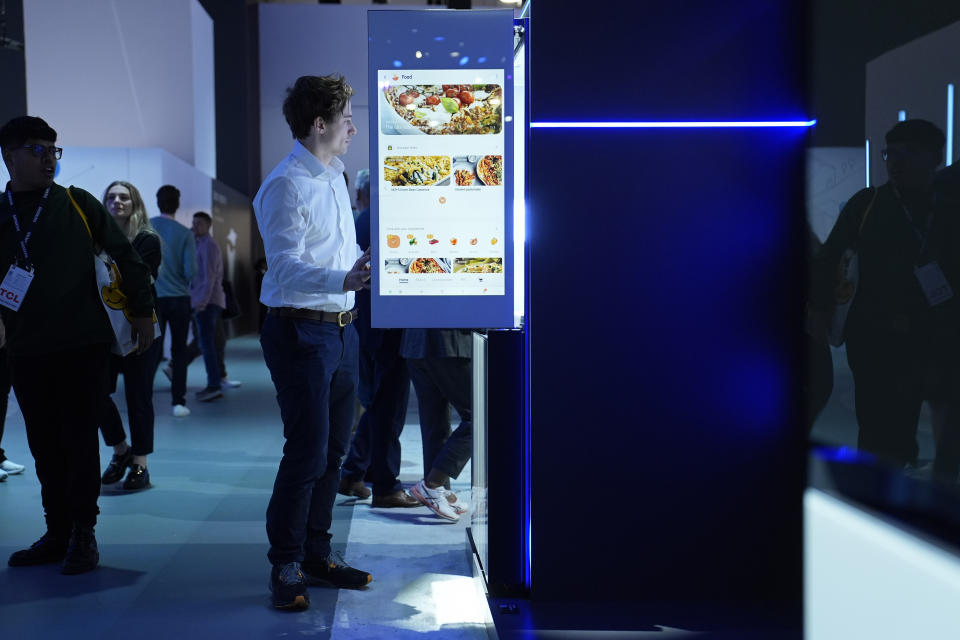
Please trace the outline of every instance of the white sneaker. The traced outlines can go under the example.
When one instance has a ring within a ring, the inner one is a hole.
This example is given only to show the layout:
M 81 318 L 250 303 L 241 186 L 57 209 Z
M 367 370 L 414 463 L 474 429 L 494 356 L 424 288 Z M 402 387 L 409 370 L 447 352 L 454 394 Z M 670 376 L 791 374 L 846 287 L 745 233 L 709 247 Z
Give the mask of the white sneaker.
M 457 495 L 453 491 L 445 490 L 445 497 L 447 501 L 456 513 L 458 515 L 462 515 L 469 510 L 465 501 L 461 501 Z
M 242 385 L 242 381 L 223 379 L 221 382 L 221 388 L 224 389 L 237 388 Z
M 0 482 L 4 482 L 7 479 L 8 475 L 5 471 L 1 470 L 0 471 Z
M 173 406 L 173 416 L 180 418 L 189 416 L 192 411 L 184 405 L 181 404 Z
M 410 493 L 424 505 L 431 509 L 436 515 L 444 519 L 455 522 L 459 520 L 459 516 L 456 511 L 446 498 L 446 491 L 442 486 L 435 489 L 430 489 L 422 480 L 410 489 Z
M 0 469 L 7 474 L 12 475 L 20 474 L 24 471 L 25 467 L 22 465 L 15 463 L 8 459 L 0 463 Z

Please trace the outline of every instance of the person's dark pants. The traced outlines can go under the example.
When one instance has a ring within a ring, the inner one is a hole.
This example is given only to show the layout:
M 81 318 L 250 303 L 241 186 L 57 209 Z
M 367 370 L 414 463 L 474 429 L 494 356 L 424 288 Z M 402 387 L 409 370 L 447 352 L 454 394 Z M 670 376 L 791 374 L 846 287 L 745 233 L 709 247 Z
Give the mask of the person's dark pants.
M 109 395 L 115 392 L 118 375 L 122 373 L 124 377 L 124 390 L 130 427 L 131 443 L 131 450 L 134 455 L 145 456 L 153 453 L 154 436 L 153 376 L 159 356 L 162 343 L 155 341 L 144 354 L 132 354 L 125 357 L 111 355 L 108 391 L 102 403 L 100 427 L 105 444 L 112 447 L 124 441 L 126 437 L 121 417 L 115 403 Z
M 13 386 L 25 422 L 28 444 L 35 461 L 48 530 L 57 537 L 69 536 L 72 526 L 94 527 L 99 512 L 97 504 L 100 490 L 100 470 L 98 428 L 100 404 L 106 392 L 109 344 L 98 344 L 53 353 L 33 354 L 10 358 Z
M 8 404 L 8 399 L 11 388 L 11 377 L 9 367 L 7 360 L 7 349 L 4 347 L 0 349 L 0 443 L 2 441 Z M 3 450 L 0 446 L 0 464 L 7 459 Z
M 387 495 L 403 489 L 399 479 L 401 460 L 400 436 L 404 426 L 409 396 L 410 378 L 405 361 L 399 354 L 402 330 L 385 330 L 380 346 L 373 359 L 374 369 L 371 389 L 373 398 L 360 420 L 346 461 L 343 466 L 341 476 L 350 480 L 363 480 L 365 476 L 373 480 L 373 494 L 378 495 Z
M 203 356 L 207 377 L 207 388 L 219 388 L 222 380 L 217 354 L 215 336 L 217 318 L 222 314 L 223 308 L 213 304 L 209 304 L 201 311 L 196 312 L 196 326 L 198 333 L 198 341 Z
M 358 348 L 356 332 L 352 324 L 342 328 L 335 324 L 268 314 L 261 332 L 261 346 L 276 389 L 286 440 L 266 516 L 266 526 L 270 547 L 267 558 L 275 565 L 298 561 L 320 561 L 330 554 L 332 512 L 339 481 L 340 464 L 348 446 L 353 419 L 358 372 Z
M 901 334 L 889 332 L 879 334 L 847 335 L 847 357 L 854 378 L 856 415 L 859 428 L 857 448 L 875 455 L 880 459 L 900 469 L 907 464 L 915 464 L 919 451 L 916 434 L 924 393 L 925 376 L 927 371 L 926 351 L 920 340 L 913 340 Z
M 226 335 L 224 321 L 221 313 L 216 319 L 214 338 L 219 370 L 222 379 L 227 379 L 227 374 L 225 364 L 225 355 Z M 187 347 L 187 365 L 191 363 L 198 357 L 202 355 L 202 351 L 199 345 L 198 331 L 195 319 L 192 322 L 194 338 Z
M 186 405 L 186 384 L 188 360 L 187 355 L 187 336 L 192 316 L 189 296 L 180 296 L 176 297 L 157 297 L 157 308 L 161 330 L 160 344 L 162 349 L 167 325 L 169 325 L 171 334 L 171 356 L 172 384 L 171 389 L 172 405 Z M 156 364 L 160 364 L 158 355 Z
M 452 478 L 456 479 L 472 455 L 472 413 L 471 360 L 467 358 L 428 358 L 407 360 L 409 371 L 417 395 L 424 452 L 424 476 L 428 475 L 431 470 L 436 470 Z M 461 423 L 451 434 L 449 408 L 451 404 L 461 417 Z

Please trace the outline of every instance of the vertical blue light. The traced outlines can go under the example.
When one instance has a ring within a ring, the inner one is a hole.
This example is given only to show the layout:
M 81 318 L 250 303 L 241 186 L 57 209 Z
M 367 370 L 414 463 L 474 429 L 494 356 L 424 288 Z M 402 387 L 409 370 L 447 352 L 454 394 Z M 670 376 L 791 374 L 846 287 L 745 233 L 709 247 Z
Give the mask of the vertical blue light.
M 905 121 L 906 119 L 906 114 L 905 110 L 900 110 L 898 113 L 898 121 Z
M 947 112 L 946 135 L 946 166 L 950 166 L 953 161 L 953 140 L 954 118 L 954 84 L 951 83 L 947 85 Z
M 865 166 L 866 186 L 868 189 L 871 185 L 870 174 L 870 143 L 869 139 L 866 139 L 865 144 Z

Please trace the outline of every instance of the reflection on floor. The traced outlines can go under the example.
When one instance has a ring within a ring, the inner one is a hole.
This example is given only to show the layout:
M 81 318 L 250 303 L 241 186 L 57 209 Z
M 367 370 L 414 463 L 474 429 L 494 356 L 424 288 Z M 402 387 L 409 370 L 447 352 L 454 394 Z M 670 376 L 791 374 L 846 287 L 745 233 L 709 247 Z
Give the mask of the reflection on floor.
M 137 494 L 106 490 L 100 500 L 101 514 L 97 531 L 102 561 L 99 570 L 79 576 L 61 576 L 55 566 L 11 569 L 5 566 L 8 554 L 36 540 L 43 532 L 39 487 L 26 443 L 22 420 L 12 396 L 2 445 L 11 459 L 29 466 L 26 472 L 0 484 L 0 638 L 244 638 L 289 637 L 366 639 L 427 637 L 485 639 L 486 603 L 474 592 L 465 545 L 466 516 L 457 525 L 442 522 L 425 509 L 372 509 L 367 502 L 337 496 L 333 540 L 349 562 L 374 574 L 374 582 L 363 592 L 311 588 L 312 607 L 303 614 L 280 613 L 269 606 L 264 515 L 283 441 L 275 395 L 256 338 L 240 338 L 229 342 L 226 358 L 231 378 L 244 383 L 213 403 L 188 402 L 193 414 L 182 420 L 170 416 L 168 383 L 162 374 L 157 376 L 154 399 L 157 412 L 155 453 L 148 458 L 153 488 Z M 417 408 L 413 402 L 404 434 L 402 479 L 407 487 L 422 476 Z M 204 385 L 201 361 L 190 366 L 188 380 L 191 393 Z M 454 490 L 469 500 L 469 466 L 454 484 Z M 101 446 L 101 458 L 105 464 L 112 451 Z M 115 396 L 124 416 L 122 392 Z

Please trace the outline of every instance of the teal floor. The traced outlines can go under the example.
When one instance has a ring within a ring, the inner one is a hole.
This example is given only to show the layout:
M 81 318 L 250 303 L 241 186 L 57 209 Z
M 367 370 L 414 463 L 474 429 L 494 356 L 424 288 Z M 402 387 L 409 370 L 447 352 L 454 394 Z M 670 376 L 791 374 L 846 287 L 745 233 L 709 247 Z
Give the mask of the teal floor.
M 225 392 L 225 398 L 209 403 L 190 402 L 191 416 L 180 420 L 169 413 L 169 382 L 159 373 L 155 386 L 155 453 L 148 458 L 153 488 L 139 493 L 105 492 L 100 499 L 101 514 L 96 532 L 102 557 L 99 570 L 79 576 L 61 576 L 54 566 L 11 569 L 0 565 L 0 638 L 314 638 L 485 638 L 489 611 L 471 579 L 465 540 L 468 517 L 453 525 L 442 522 L 426 509 L 372 509 L 368 502 L 339 497 L 335 508 L 334 543 L 350 563 L 374 574 L 374 582 L 363 592 L 311 588 L 311 609 L 301 614 L 282 613 L 271 609 L 267 587 L 268 568 L 264 516 L 283 442 L 279 411 L 256 338 L 240 338 L 229 341 L 226 357 L 230 378 L 242 381 L 242 387 Z M 27 471 L 0 484 L 0 560 L 43 534 L 40 489 L 26 443 L 22 419 L 12 396 L 2 445 L 11 459 L 27 466 Z M 418 421 L 413 402 L 403 437 L 402 480 L 407 487 L 422 477 Z M 198 359 L 188 370 L 189 394 L 203 386 L 202 364 Z M 470 466 L 453 485 L 457 492 L 469 500 Z M 107 461 L 112 451 L 101 445 L 101 461 Z M 115 397 L 123 415 L 122 392 Z

